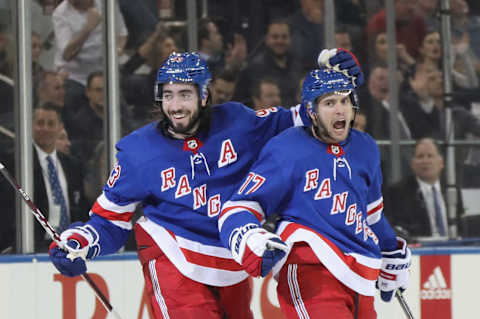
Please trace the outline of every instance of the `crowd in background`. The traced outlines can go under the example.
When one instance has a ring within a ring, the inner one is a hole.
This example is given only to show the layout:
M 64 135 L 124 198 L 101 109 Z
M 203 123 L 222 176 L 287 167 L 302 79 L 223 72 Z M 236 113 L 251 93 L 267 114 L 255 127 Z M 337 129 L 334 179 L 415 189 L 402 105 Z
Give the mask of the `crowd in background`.
M 33 138 L 37 155 L 55 150 L 57 169 L 72 221 L 85 219 L 108 175 L 103 139 L 105 77 L 102 71 L 104 63 L 102 15 L 106 14 L 101 0 L 32 0 L 32 31 L 31 38 L 33 105 Z M 208 0 L 206 16 L 198 19 L 198 52 L 206 60 L 213 75 L 210 91 L 215 105 L 234 99 L 256 110 L 277 106 L 288 107 L 300 103 L 300 89 L 307 71 L 316 67 L 316 56 L 325 47 L 324 0 L 302 0 L 222 1 Z M 439 0 L 395 0 L 399 104 L 397 119 L 401 140 L 419 140 L 426 137 L 442 141 L 452 132 L 458 140 L 480 140 L 480 94 L 478 90 L 480 69 L 480 6 L 477 1 L 451 0 L 452 61 L 453 99 L 450 104 L 454 129 L 445 125 L 446 108 L 444 94 Z M 177 23 L 186 20 L 186 1 L 158 0 L 118 0 L 116 29 L 120 77 L 122 136 L 151 121 L 156 71 L 170 53 L 187 50 L 187 30 L 185 24 Z M 366 84 L 358 91 L 361 110 L 356 119 L 355 128 L 369 132 L 376 140 L 389 140 L 391 136 L 387 55 L 386 13 L 383 0 L 336 0 L 335 46 L 351 50 L 358 58 L 366 77 Z M 14 172 L 14 50 L 11 24 L 0 24 L 0 157 L 10 171 Z M 456 151 L 457 183 L 459 187 L 480 187 L 480 147 L 461 147 Z M 47 166 L 39 156 L 36 179 L 36 201 L 44 194 L 46 200 L 38 206 L 47 212 L 55 198 L 41 173 Z M 14 252 L 15 220 L 13 212 L 0 234 L 0 251 Z M 404 174 L 418 176 L 417 148 L 401 151 L 401 164 Z M 402 181 L 389 181 L 389 147 L 382 147 L 385 194 L 394 194 Z M 443 179 L 443 150 L 437 144 L 425 155 L 426 166 L 435 165 L 428 162 L 437 153 L 442 159 L 433 170 L 437 180 Z M 2 207 L 14 210 L 13 192 L 7 189 L 8 185 L 0 185 Z M 419 236 L 438 235 L 433 228 L 431 233 L 413 233 Z M 400 220 L 397 225 L 409 226 Z M 390 217 L 387 206 L 384 213 Z M 46 247 L 37 246 L 38 252 Z M 396 211 L 392 218 L 398 218 Z

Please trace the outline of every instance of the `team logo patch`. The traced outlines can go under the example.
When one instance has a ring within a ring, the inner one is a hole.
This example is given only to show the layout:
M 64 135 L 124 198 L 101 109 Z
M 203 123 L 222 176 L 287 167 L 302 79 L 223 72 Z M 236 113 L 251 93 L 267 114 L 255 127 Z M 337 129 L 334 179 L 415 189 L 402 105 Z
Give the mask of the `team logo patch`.
M 201 142 L 198 138 L 194 137 L 190 137 L 190 138 L 185 139 L 183 147 L 183 151 L 190 151 L 194 153 L 192 154 L 197 154 L 199 149 L 203 146 L 203 142 Z
M 344 155 L 345 153 L 343 149 L 340 145 L 336 144 L 330 144 L 327 149 L 327 153 L 331 154 L 337 157 L 340 157 Z

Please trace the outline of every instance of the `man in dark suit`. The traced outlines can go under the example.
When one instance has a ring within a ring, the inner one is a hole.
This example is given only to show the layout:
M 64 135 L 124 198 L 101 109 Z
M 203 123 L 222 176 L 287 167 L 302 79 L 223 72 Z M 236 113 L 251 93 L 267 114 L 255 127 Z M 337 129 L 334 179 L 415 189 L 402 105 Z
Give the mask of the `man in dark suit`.
M 59 231 L 63 231 L 63 227 L 68 226 L 71 222 L 84 220 L 88 219 L 88 206 L 84 197 L 83 184 L 83 174 L 80 163 L 68 155 L 56 151 L 55 144 L 62 128 L 60 114 L 57 107 L 51 103 L 47 103 L 35 108 L 32 122 L 33 130 L 32 134 L 34 143 L 33 159 L 34 181 L 34 202 L 47 219 L 51 225 Z M 35 222 L 34 233 L 35 252 L 46 252 L 51 241 L 39 223 Z M 5 194 L 1 195 L 6 205 L 8 214 L 13 215 L 15 211 L 14 205 L 16 193 L 11 189 L 5 189 Z M 14 246 L 14 233 L 15 225 L 3 226 L 10 235 L 8 239 L 4 238 L 4 242 L 0 243 L 0 247 Z M 13 161 L 10 160 L 6 166 L 10 172 L 14 171 Z M 10 221 L 16 221 L 11 215 Z M 11 243 L 4 243 L 9 239 Z
M 457 192 L 457 218 L 454 220 L 449 220 L 446 209 L 446 203 L 444 198 L 445 188 L 441 181 L 441 175 L 444 168 L 444 160 L 436 143 L 432 138 L 422 138 L 416 142 L 413 156 L 411 160 L 411 169 L 413 174 L 387 188 L 384 194 L 384 210 L 389 220 L 393 226 L 399 226 L 408 232 L 409 236 L 416 237 L 425 237 L 429 236 L 444 237 L 448 236 L 448 225 L 458 222 L 460 214 L 463 214 L 463 207 L 461 197 L 459 192 Z

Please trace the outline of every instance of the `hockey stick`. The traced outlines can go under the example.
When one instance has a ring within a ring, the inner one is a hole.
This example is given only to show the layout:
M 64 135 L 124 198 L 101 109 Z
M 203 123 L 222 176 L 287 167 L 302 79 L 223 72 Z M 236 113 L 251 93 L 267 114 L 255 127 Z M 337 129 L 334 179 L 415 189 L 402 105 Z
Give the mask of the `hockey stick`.
M 397 289 L 395 294 L 398 301 L 408 319 L 414 319 L 412 312 L 405 299 L 402 292 L 398 289 Z
M 61 248 L 65 249 L 65 248 L 61 241 L 59 234 L 55 231 L 41 212 L 32 201 L 26 193 L 6 169 L 4 165 L 0 161 L 0 172 L 14 189 L 19 193 L 24 201 L 30 208 L 36 218 L 45 230 L 50 236 L 57 244 Z M 88 274 L 84 272 L 81 276 L 90 286 L 93 290 L 96 296 L 108 312 L 114 315 L 118 319 L 122 319 L 119 315 L 113 308 L 106 297 L 101 291 Z

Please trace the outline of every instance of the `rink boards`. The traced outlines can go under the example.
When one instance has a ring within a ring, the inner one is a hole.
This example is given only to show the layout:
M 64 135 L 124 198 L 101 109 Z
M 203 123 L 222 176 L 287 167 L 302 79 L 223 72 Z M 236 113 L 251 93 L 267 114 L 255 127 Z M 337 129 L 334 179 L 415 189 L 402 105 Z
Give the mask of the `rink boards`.
M 0 256 L 0 318 L 75 319 L 91 318 L 96 319 L 111 318 L 96 300 L 90 287 L 78 277 L 68 278 L 58 274 L 46 255 L 16 256 Z M 477 272 L 480 267 L 480 248 L 453 248 L 437 249 L 416 249 L 412 258 L 411 277 L 409 289 L 404 295 L 416 318 L 456 319 L 472 317 L 472 312 L 477 310 L 478 290 L 480 283 L 480 277 Z M 111 303 L 123 319 L 128 318 L 146 319 L 151 318 L 145 301 L 143 278 L 140 266 L 135 253 L 125 253 L 102 258 L 88 263 L 89 274 L 109 297 Z M 271 277 L 264 279 L 254 279 L 252 307 L 256 319 L 281 318 L 275 291 L 276 283 Z M 406 318 L 396 299 L 390 303 L 385 303 L 376 298 L 375 304 L 379 318 L 400 319 Z

